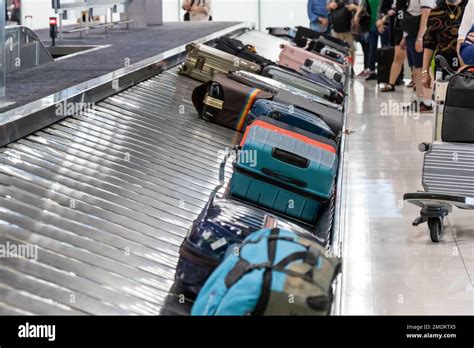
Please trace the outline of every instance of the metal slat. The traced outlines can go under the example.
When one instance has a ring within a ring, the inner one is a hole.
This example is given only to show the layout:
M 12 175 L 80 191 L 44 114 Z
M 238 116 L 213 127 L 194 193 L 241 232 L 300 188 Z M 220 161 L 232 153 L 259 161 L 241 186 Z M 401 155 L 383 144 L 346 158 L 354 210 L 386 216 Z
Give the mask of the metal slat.
M 179 245 L 191 224 L 207 202 L 207 198 L 219 181 L 219 156 L 240 140 L 240 134 L 206 122 L 198 118 L 190 99 L 192 90 L 199 83 L 176 74 L 176 69 L 172 69 L 100 102 L 83 113 L 65 119 L 0 150 L 0 243 L 32 244 L 38 247 L 38 259 L 8 258 L 0 260 L 0 314 L 159 314 L 173 283 Z M 75 303 L 70 302 L 71 293 L 75 298 Z M 224 176 L 229 179 L 230 170 Z
M 423 184 L 427 192 L 438 192 L 456 194 L 467 196 L 474 196 L 474 177 L 473 173 L 474 153 L 474 146 L 471 144 L 459 144 L 434 142 L 431 149 L 425 155 L 423 170 Z

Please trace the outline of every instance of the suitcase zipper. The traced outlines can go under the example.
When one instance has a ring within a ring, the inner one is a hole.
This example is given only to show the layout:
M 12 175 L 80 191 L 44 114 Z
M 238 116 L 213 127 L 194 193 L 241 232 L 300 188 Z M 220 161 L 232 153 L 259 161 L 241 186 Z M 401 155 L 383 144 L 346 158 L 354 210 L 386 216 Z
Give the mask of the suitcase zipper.
M 242 167 L 239 167 L 235 162 L 233 165 L 234 171 L 256 179 L 272 185 L 311 199 L 317 201 L 321 203 L 327 203 L 329 200 L 304 191 L 300 190 L 289 185 L 271 178 L 258 173 L 254 172 Z

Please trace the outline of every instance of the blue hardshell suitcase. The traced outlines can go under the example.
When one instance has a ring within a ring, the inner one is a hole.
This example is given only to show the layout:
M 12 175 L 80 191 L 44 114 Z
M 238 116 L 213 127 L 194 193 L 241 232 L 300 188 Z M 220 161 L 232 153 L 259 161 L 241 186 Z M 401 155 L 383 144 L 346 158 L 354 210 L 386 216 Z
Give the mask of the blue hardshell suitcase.
M 181 246 L 179 259 L 175 277 L 188 298 L 195 298 L 206 280 L 215 268 L 220 264 L 229 248 L 234 245 L 239 244 L 248 236 L 256 231 L 266 228 L 275 227 L 290 230 L 299 235 L 325 246 L 329 244 L 332 225 L 333 204 L 327 204 L 324 209 L 325 213 L 316 226 L 297 224 L 273 213 L 232 199 L 219 197 L 214 194 L 199 216 L 193 223 L 186 238 Z
M 268 117 L 287 124 L 330 139 L 334 139 L 336 135 L 334 133 L 326 123 L 314 114 L 298 108 L 281 103 L 268 100 L 257 100 L 253 105 L 247 117 L 247 126 L 249 125 L 257 119 L 263 117 Z
M 230 194 L 234 197 L 267 208 L 284 215 L 307 223 L 314 223 L 322 204 L 330 199 L 333 194 L 338 161 L 336 143 L 331 140 L 269 118 L 264 117 L 254 122 L 246 131 L 241 143 L 241 149 L 234 165 L 234 171 L 230 184 Z M 255 161 L 248 161 L 250 155 L 258 159 Z

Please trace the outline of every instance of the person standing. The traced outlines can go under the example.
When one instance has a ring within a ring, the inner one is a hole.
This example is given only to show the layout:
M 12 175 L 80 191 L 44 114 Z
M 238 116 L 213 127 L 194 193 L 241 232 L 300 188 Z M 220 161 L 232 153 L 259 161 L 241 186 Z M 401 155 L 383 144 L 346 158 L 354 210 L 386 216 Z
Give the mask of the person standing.
M 186 12 L 184 16 L 184 21 L 212 21 L 212 0 L 184 0 L 182 7 Z
M 330 28 L 329 29 L 329 24 L 327 4 L 327 0 L 308 0 L 307 7 L 307 11 L 310 22 L 310 28 L 315 31 L 321 33 L 328 33 Z
M 377 48 L 378 48 L 379 36 L 382 38 L 381 42 L 382 46 L 387 46 L 390 44 L 388 31 L 381 35 L 378 30 L 376 25 L 378 18 L 378 11 L 380 4 L 381 0 L 365 0 L 367 5 L 368 11 L 370 18 L 370 29 L 368 37 L 369 53 L 369 73 L 366 80 L 377 80 L 376 70 Z
M 435 53 L 444 57 L 452 70 L 457 71 L 461 66 L 457 52 L 457 44 L 458 32 L 468 0 L 445 0 L 430 12 L 427 24 L 427 30 L 424 36 L 424 41 L 423 68 L 421 73 L 422 77 L 422 83 L 425 88 L 431 88 L 431 81 L 430 68 L 432 59 Z
M 434 0 L 409 0 L 403 12 L 403 18 L 401 22 L 401 26 L 404 32 L 404 36 L 400 45 L 406 47 L 407 53 L 413 64 L 413 77 L 415 82 L 417 98 L 410 107 L 420 112 L 431 112 L 433 109 L 431 97 L 431 89 L 424 88 L 422 82 L 423 54 L 423 39 L 426 33 L 428 17 L 435 4 Z
M 327 7 L 329 11 L 329 15 L 332 28 L 332 36 L 333 36 L 348 43 L 349 45 L 349 49 L 352 59 L 352 64 L 354 64 L 355 52 L 354 41 L 354 37 L 351 31 L 351 25 L 353 14 L 359 7 L 354 3 L 354 0 L 329 0 Z
M 403 30 L 400 29 L 399 23 L 400 19 L 398 15 L 405 5 L 405 0 L 395 0 L 395 6 L 385 14 L 381 12 L 382 18 L 376 23 L 379 31 L 383 30 L 389 18 L 392 19 L 391 43 L 394 47 L 394 57 L 391 68 L 389 82 L 381 90 L 381 92 L 395 92 L 395 86 L 398 80 L 401 76 L 403 65 L 407 57 L 406 49 L 400 45 L 403 38 Z M 409 63 L 410 68 L 413 65 L 410 58 Z

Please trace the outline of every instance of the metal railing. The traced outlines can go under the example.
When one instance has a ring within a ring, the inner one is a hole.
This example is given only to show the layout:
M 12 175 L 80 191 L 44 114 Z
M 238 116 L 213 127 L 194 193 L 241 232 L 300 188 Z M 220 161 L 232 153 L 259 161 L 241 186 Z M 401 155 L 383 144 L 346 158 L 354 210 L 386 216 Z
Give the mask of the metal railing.
M 4 52 L 5 56 L 5 66 L 6 73 L 19 70 L 33 67 L 50 62 L 54 61 L 54 60 L 47 48 L 35 33 L 27 27 L 23 26 L 13 26 L 5 28 Z
M 0 106 L 5 96 L 6 69 L 6 64 L 5 45 L 1 44 L 0 47 Z M 0 41 L 1 43 L 5 42 L 5 23 L 6 21 L 4 7 L 5 9 L 5 0 L 0 0 L 0 9 L 2 9 L 0 12 Z
M 79 33 L 81 37 L 91 29 L 100 28 L 105 28 L 106 30 L 114 25 L 122 23 L 128 25 L 130 21 L 128 19 L 128 7 L 132 1 L 130 0 L 53 0 L 52 6 L 56 14 L 59 14 L 59 39 L 61 40 L 65 39 L 63 34 L 74 33 Z M 118 9 L 119 5 L 124 7 L 122 12 L 126 13 L 127 20 L 120 21 L 116 23 L 113 22 L 107 23 L 107 15 L 105 16 L 106 22 L 98 25 L 96 24 L 89 25 L 89 20 L 83 21 L 81 16 L 81 23 L 80 27 L 66 30 L 63 27 L 63 19 L 68 17 L 67 16 L 68 11 L 73 10 L 80 12 L 86 12 L 90 13 L 96 8 L 104 8 L 112 13 L 120 11 Z

